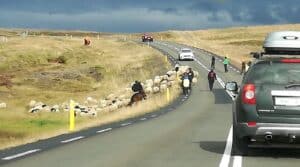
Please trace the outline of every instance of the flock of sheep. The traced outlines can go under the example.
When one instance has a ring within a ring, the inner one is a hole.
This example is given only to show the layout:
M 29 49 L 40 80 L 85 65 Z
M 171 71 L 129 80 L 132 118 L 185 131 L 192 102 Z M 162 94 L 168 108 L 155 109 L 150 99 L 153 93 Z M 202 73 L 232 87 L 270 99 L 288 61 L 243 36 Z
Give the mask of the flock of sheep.
M 131 86 L 118 93 L 120 95 L 112 94 L 108 95 L 105 99 L 98 100 L 91 97 L 87 97 L 83 104 L 76 102 L 75 105 L 75 114 L 82 116 L 97 116 L 97 113 L 102 112 L 111 112 L 116 110 L 120 108 L 128 106 L 131 96 L 135 93 L 131 90 Z M 173 70 L 169 71 L 164 75 L 160 76 L 155 76 L 154 79 L 149 79 L 142 83 L 145 92 L 148 96 L 152 94 L 156 94 L 165 92 L 168 87 L 171 87 L 177 84 L 181 84 L 181 81 L 179 79 L 182 74 L 188 70 L 189 66 L 180 66 L 178 72 Z M 62 105 L 55 104 L 57 105 L 50 106 L 46 104 L 32 100 L 29 104 L 29 113 L 46 112 L 58 112 L 62 111 L 69 112 L 69 103 L 65 101 Z M 194 76 L 193 83 L 197 83 L 197 78 L 200 74 L 196 71 L 194 71 Z

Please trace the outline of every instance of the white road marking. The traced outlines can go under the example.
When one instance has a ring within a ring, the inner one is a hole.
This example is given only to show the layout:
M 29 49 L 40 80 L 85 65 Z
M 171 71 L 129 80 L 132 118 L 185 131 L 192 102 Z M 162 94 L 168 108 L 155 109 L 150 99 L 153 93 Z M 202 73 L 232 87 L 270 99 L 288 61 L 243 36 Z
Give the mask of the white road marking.
M 21 153 L 17 154 L 3 158 L 1 159 L 4 160 L 10 160 L 21 157 L 31 154 L 42 150 L 40 149 L 33 149 L 35 150 L 31 150 Z
M 121 124 L 122 127 L 127 126 L 132 124 L 130 121 L 129 123 L 125 123 Z
M 60 142 L 63 143 L 67 143 L 71 142 L 82 139 L 83 137 L 84 139 L 84 136 L 81 136 L 77 137 L 69 139 L 68 139 Z
M 143 121 L 148 119 L 147 118 L 142 118 L 139 120 Z
M 109 128 L 105 129 L 97 131 L 97 133 L 101 133 L 106 132 L 112 130 L 112 128 Z
M 242 165 L 242 156 L 234 156 L 233 159 L 233 167 L 241 167 Z
M 220 167 L 228 167 L 229 165 L 231 155 L 232 143 L 232 126 L 231 126 L 228 137 L 227 136 L 227 140 L 225 150 L 220 163 L 219 166 Z

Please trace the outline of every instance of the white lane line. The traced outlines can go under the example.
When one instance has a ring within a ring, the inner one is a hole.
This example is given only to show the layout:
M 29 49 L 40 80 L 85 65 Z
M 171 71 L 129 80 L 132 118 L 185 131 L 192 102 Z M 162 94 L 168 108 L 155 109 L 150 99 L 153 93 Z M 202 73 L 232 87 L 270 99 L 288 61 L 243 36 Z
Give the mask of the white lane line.
M 97 131 L 97 133 L 101 133 L 106 132 L 112 130 L 112 128 L 109 128 L 105 129 Z
M 125 123 L 121 124 L 122 127 L 127 126 L 132 124 L 130 121 L 129 123 Z
M 143 121 L 148 119 L 147 118 L 142 118 L 139 120 Z
M 67 143 L 71 142 L 82 139 L 83 137 L 84 139 L 84 136 L 81 136 L 77 137 L 69 139 L 68 139 L 60 142 L 63 143 Z
M 230 162 L 231 153 L 232 145 L 232 126 L 231 126 L 228 137 L 227 136 L 227 140 L 225 150 L 220 163 L 219 166 L 220 167 L 228 167 Z
M 234 156 L 233 159 L 233 167 L 242 167 L 242 156 Z
M 17 154 L 3 158 L 1 159 L 3 160 L 7 160 L 5 161 L 10 160 L 21 157 L 34 153 L 39 151 L 42 149 L 33 149 L 35 150 L 31 150 L 21 153 Z

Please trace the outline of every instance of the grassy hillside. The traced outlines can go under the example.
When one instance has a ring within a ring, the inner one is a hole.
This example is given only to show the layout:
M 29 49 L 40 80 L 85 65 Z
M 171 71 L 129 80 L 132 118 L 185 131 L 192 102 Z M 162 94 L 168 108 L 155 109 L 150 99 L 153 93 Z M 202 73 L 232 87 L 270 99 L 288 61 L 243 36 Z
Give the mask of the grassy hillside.
M 240 66 L 241 62 L 245 60 L 250 60 L 251 58 L 249 55 L 250 52 L 257 51 L 261 51 L 262 47 L 263 41 L 267 33 L 274 31 L 287 30 L 300 30 L 300 24 L 295 24 L 291 25 L 285 25 L 263 26 L 243 27 L 220 29 L 203 30 L 195 31 L 171 31 L 156 33 L 155 36 L 158 39 L 163 38 L 163 40 L 167 40 L 185 44 L 197 47 L 202 48 L 215 53 L 222 56 L 226 56 L 230 58 L 236 65 Z
M 17 32 L 5 30 L 0 30 L 0 34 L 5 35 L 11 34 L 8 38 L 8 42 L 0 42 L 0 84 L 5 85 L 0 87 L 0 102 L 7 102 L 7 108 L 0 110 L 0 148 L 11 146 L 66 132 L 68 125 L 68 113 L 42 113 L 34 114 L 28 113 L 28 103 L 32 100 L 41 101 L 49 105 L 60 104 L 71 99 L 81 102 L 88 96 L 94 97 L 96 99 L 104 98 L 109 94 L 128 87 L 131 82 L 135 80 L 145 80 L 159 74 L 163 74 L 171 67 L 168 63 L 164 61 L 164 57 L 157 51 L 145 46 L 139 45 L 133 42 L 121 40 L 112 36 L 103 35 L 98 38 L 92 38 L 92 46 L 83 46 L 83 37 L 79 37 L 35 36 L 30 36 L 26 38 L 16 36 Z M 147 110 L 138 107 L 132 111 L 117 112 L 112 115 L 102 115 L 97 118 L 77 118 L 78 128 L 81 128 L 118 119 L 122 119 L 133 114 L 139 114 L 142 112 L 148 112 L 166 104 L 166 100 L 157 97 L 146 102 Z

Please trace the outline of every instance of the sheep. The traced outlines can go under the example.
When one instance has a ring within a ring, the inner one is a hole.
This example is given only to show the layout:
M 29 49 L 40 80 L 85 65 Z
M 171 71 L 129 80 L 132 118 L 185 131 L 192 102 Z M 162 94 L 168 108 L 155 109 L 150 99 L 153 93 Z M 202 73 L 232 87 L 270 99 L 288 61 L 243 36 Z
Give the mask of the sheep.
M 107 106 L 107 101 L 105 100 L 100 100 L 99 103 L 100 108 L 103 108 Z
M 117 97 L 113 94 L 111 94 L 107 96 L 107 99 L 109 100 L 113 100 Z
M 159 76 L 155 76 L 154 81 L 154 85 L 158 85 L 161 81 L 161 77 Z
M 87 100 L 88 104 L 93 103 L 91 104 L 96 104 L 97 102 L 97 100 L 91 97 L 87 97 L 86 102 Z
M 29 103 L 29 107 L 32 108 L 36 105 L 37 102 L 35 100 L 31 100 Z
M 158 89 L 160 88 L 156 86 L 154 87 L 153 88 L 153 93 L 158 93 L 160 89 Z
M 176 75 L 176 71 L 168 71 L 166 74 L 170 77 L 171 76 Z
M 146 87 L 151 87 L 155 84 L 154 83 L 152 79 L 147 80 L 145 81 L 146 85 Z
M 160 87 L 160 91 L 162 92 L 166 90 L 167 89 L 167 85 L 165 84 L 161 84 Z
M 168 77 L 168 75 L 164 75 L 160 77 L 164 80 L 168 80 L 169 75 Z
M 145 93 L 151 94 L 153 91 L 152 87 L 146 87 L 145 89 Z
M 194 77 L 192 80 L 192 83 L 197 83 L 198 82 L 197 78 Z
M 163 80 L 160 84 L 166 85 L 168 81 L 167 80 Z
M 170 75 L 172 76 L 168 77 L 168 81 L 172 81 L 176 80 L 176 75 Z
M 199 76 L 199 72 L 194 70 L 193 69 L 194 75 L 194 77 L 198 77 Z
M 7 104 L 3 102 L 1 103 L 0 104 L 0 108 L 6 108 L 7 106 Z

